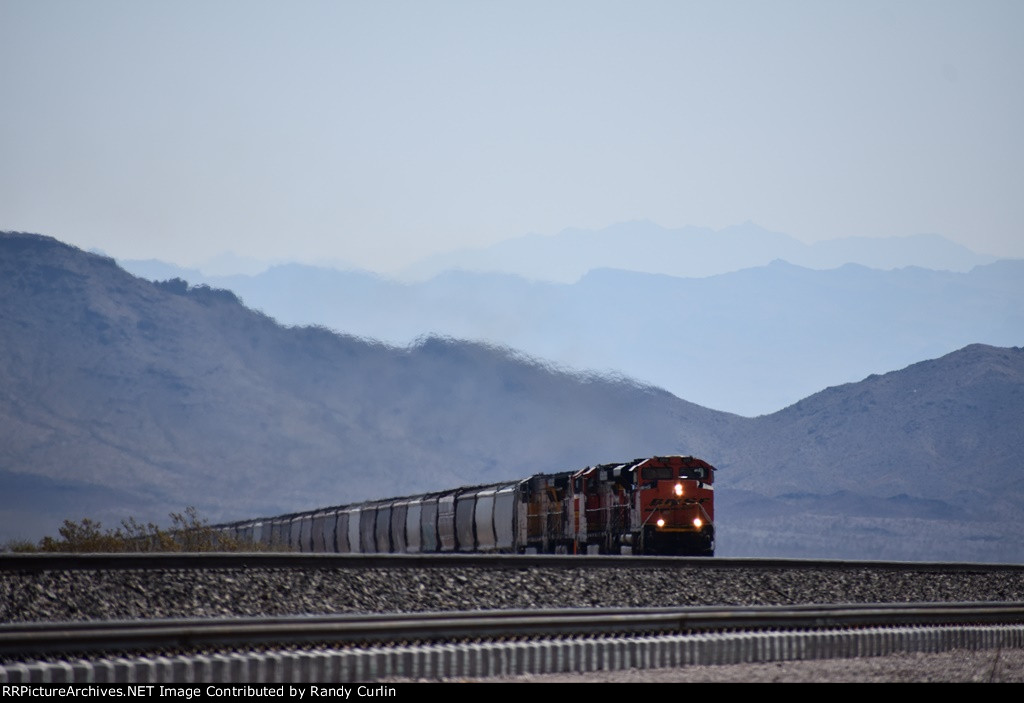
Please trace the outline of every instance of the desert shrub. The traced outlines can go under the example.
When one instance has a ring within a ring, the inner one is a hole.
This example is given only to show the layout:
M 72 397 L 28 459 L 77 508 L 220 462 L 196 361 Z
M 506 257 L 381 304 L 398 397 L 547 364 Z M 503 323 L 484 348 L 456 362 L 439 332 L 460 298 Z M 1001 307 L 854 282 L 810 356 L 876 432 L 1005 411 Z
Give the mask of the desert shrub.
M 29 540 L 17 539 L 12 539 L 4 543 L 0 548 L 0 552 L 7 552 L 20 553 L 33 552 L 37 551 L 37 544 Z
M 140 523 L 133 516 L 121 521 L 120 527 L 104 530 L 100 522 L 85 518 L 77 522 L 66 519 L 58 530 L 59 539 L 47 536 L 36 545 L 23 541 L 7 544 L 5 551 L 77 552 L 107 553 L 122 552 L 186 552 L 281 551 L 280 545 L 271 547 L 260 543 L 236 539 L 223 533 L 198 515 L 193 506 L 180 513 L 170 513 L 171 527 L 166 530 L 154 523 Z

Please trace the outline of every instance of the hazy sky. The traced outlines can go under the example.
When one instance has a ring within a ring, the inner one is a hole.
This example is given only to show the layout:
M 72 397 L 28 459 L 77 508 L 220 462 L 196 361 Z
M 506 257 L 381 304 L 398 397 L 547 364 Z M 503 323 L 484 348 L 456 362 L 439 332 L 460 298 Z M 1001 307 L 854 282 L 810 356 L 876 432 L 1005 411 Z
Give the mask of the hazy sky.
M 130 259 L 156 257 L 191 265 L 225 250 L 262 258 L 339 259 L 386 271 L 432 252 L 573 227 L 596 228 L 631 219 L 719 228 L 748 220 L 808 241 L 854 235 L 938 234 L 995 255 L 1024 257 L 1024 1 L 649 2 L 549 1 L 387 2 L 212 0 L 0 0 L 0 228 L 33 231 Z

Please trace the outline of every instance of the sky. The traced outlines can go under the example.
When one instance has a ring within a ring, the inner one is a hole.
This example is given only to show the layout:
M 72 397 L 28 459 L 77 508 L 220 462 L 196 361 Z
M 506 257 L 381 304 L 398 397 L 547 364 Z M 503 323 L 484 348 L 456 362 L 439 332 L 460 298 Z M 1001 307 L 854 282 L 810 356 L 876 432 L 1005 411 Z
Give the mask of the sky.
M 483 246 L 518 236 L 647 219 L 667 227 L 725 227 L 747 221 L 810 242 L 848 236 L 893 236 L 935 232 L 985 254 L 1024 258 L 1024 2 L 887 0 L 667 2 L 582 0 L 444 1 L 76 0 L 0 0 L 0 229 L 36 232 L 123 258 L 157 258 L 192 266 L 226 251 L 262 259 L 341 262 L 388 273 L 435 252 Z

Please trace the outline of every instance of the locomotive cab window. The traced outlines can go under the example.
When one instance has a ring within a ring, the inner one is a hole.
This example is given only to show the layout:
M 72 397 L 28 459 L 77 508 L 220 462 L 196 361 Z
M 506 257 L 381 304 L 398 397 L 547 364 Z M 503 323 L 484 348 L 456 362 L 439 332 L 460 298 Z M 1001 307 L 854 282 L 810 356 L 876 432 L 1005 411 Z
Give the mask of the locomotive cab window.
M 702 467 L 685 467 L 680 470 L 680 478 L 685 479 L 695 479 L 702 480 L 706 478 L 706 469 Z
M 670 467 L 643 467 L 641 470 L 641 479 L 645 481 L 662 480 L 670 480 L 675 478 L 675 471 Z

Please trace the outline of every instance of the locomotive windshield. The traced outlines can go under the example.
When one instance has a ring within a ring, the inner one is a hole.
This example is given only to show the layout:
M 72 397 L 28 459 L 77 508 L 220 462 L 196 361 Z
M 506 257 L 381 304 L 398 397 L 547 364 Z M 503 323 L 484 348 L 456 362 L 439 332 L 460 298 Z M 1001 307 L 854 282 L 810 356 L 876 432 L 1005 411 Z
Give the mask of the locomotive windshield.
M 682 467 L 679 471 L 678 478 L 674 469 L 670 467 L 643 467 L 641 470 L 641 480 L 648 481 L 658 480 L 687 479 L 695 479 L 702 480 L 706 478 L 707 470 L 703 467 Z

